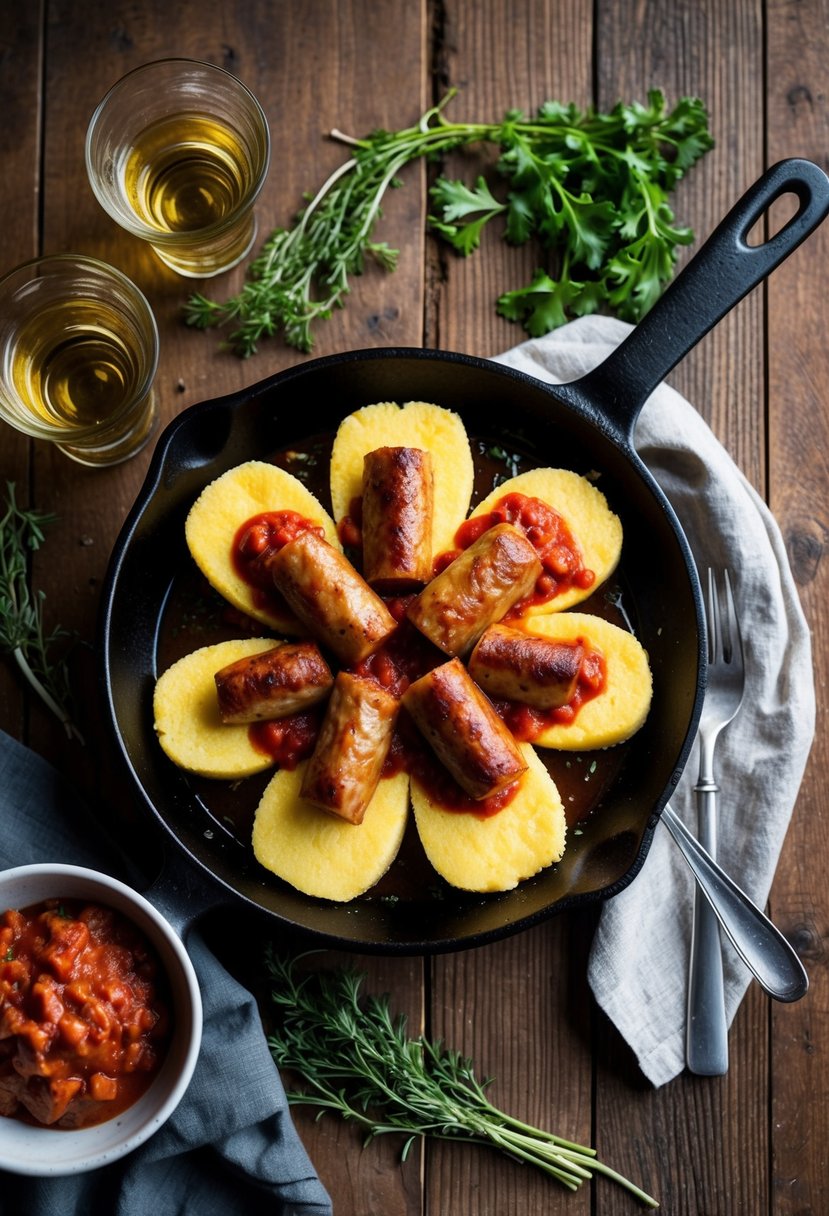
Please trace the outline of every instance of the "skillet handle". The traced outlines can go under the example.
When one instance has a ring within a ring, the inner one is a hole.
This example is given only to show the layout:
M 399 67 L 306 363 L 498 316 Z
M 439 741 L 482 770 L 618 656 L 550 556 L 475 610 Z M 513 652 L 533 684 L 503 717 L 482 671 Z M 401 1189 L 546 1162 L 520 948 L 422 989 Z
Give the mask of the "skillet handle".
M 793 158 L 775 163 L 743 196 L 627 338 L 599 366 L 579 380 L 556 388 L 556 394 L 578 400 L 601 413 L 631 443 L 635 422 L 646 399 L 671 370 L 715 324 L 798 247 L 829 213 L 829 179 L 820 167 L 808 160 Z M 792 192 L 799 201 L 798 211 L 781 230 L 761 244 L 749 245 L 746 238 L 756 223 L 778 198 Z
M 150 885 L 144 884 L 142 893 L 170 923 L 180 938 L 185 942 L 189 933 L 203 914 L 223 905 L 230 905 L 230 898 L 217 881 L 202 873 L 194 863 L 181 856 L 175 856 L 165 847 L 162 868 Z

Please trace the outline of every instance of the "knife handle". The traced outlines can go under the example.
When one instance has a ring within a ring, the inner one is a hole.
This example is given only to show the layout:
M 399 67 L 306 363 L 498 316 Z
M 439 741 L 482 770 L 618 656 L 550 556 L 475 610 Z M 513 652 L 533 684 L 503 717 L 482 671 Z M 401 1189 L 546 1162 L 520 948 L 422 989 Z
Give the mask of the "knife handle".
M 689 976 L 688 1005 L 686 1029 L 686 1060 L 689 1070 L 697 1075 L 710 1076 L 724 1075 L 728 1069 L 728 1031 L 724 1001 L 722 954 L 719 923 L 708 901 L 697 888 L 695 892 L 694 915 Z M 707 786 L 696 786 L 696 793 L 699 818 L 699 840 L 710 856 L 716 860 L 717 830 L 717 787 L 712 783 Z
M 662 811 L 660 820 L 672 836 L 692 872 L 701 891 L 710 902 L 724 931 L 739 956 L 764 990 L 773 998 L 787 1003 L 799 1000 L 807 993 L 809 985 L 808 975 L 794 948 L 766 915 L 711 857 L 667 803 Z

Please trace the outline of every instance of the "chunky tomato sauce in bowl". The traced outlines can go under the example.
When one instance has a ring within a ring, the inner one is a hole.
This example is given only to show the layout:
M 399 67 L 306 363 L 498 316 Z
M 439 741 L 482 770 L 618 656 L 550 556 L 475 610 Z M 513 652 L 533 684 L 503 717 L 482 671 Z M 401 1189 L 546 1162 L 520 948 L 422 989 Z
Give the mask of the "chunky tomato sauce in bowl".
M 56 864 L 17 867 L 0 874 L 0 1168 L 27 1175 L 60 1175 L 95 1169 L 134 1150 L 159 1128 L 174 1110 L 190 1082 L 201 1042 L 202 1012 L 197 978 L 184 948 L 171 926 L 149 902 L 116 879 L 85 868 Z

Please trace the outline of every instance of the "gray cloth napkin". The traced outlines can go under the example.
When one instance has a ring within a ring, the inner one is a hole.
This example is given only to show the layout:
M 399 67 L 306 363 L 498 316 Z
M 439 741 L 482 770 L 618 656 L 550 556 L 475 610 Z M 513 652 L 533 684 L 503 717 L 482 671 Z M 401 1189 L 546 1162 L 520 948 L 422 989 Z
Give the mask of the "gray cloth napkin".
M 815 702 L 810 639 L 778 527 L 768 509 L 690 403 L 664 383 L 648 399 L 636 425 L 635 446 L 675 508 L 700 566 L 728 565 L 735 574 L 746 656 L 746 693 L 740 714 L 720 737 L 715 763 L 722 791 L 718 859 L 761 908 L 766 902 L 814 733 Z M 589 981 L 596 999 L 634 1051 L 644 1075 L 657 1087 L 683 1070 L 687 983 L 694 893 L 691 874 L 666 830 L 659 828 L 639 877 L 603 908 L 589 959 Z M 576 320 L 543 339 L 528 341 L 495 359 L 550 383 L 575 380 L 598 364 L 629 333 L 631 326 L 611 318 L 592 317 Z M 729 1025 L 752 978 L 728 942 L 724 945 L 725 1009 Z M 697 827 L 693 788 L 698 763 L 695 749 L 671 804 L 693 830 Z
M 269 1216 L 327 1216 L 332 1206 L 294 1129 L 279 1074 L 270 1055 L 254 998 L 221 965 L 196 930 L 190 930 L 185 942 L 199 979 L 204 1008 L 203 1041 L 194 1076 L 179 1107 L 157 1133 L 122 1161 L 86 1174 L 44 1179 L 21 1177 L 0 1171 L 0 1213 L 5 1216 L 248 1216 L 267 1212 Z M 42 861 L 59 861 L 118 873 L 118 860 L 85 842 L 97 839 L 88 810 L 50 764 L 7 735 L 0 733 L 0 869 Z

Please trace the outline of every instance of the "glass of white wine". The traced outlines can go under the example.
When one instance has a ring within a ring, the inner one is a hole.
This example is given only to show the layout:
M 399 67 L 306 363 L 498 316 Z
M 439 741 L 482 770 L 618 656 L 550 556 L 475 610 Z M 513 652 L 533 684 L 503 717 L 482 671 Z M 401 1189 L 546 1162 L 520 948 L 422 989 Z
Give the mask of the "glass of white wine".
M 152 311 L 142 292 L 120 271 L 96 259 L 78 255 L 60 254 L 33 259 L 0 278 L 0 419 L 26 435 L 55 443 L 67 456 L 84 465 L 105 466 L 122 462 L 140 451 L 150 438 L 157 417 L 153 386 L 158 360 L 158 332 Z
M 126 230 L 149 243 L 164 263 L 185 277 L 207 278 L 232 268 L 250 252 L 256 234 L 254 203 L 264 182 L 270 159 L 270 137 L 266 116 L 253 94 L 232 74 L 213 65 L 183 58 L 150 62 L 128 73 L 111 88 L 94 112 L 87 131 L 85 150 L 87 171 L 94 194 L 107 213 Z

